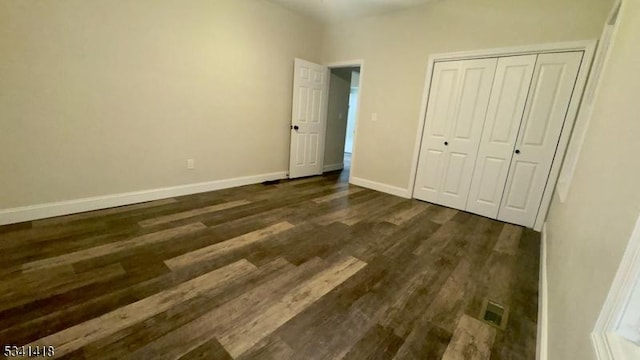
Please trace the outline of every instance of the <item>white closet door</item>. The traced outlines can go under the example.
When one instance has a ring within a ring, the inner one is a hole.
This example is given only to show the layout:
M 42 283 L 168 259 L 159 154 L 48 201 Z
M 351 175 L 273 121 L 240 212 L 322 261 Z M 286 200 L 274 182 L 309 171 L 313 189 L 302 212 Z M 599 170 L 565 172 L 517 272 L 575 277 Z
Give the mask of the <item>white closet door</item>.
M 441 62 L 435 64 L 426 117 L 414 194 L 415 198 L 464 210 L 467 198 L 477 151 L 497 62 L 495 58 L 489 59 Z
M 584 52 L 567 52 L 563 53 L 542 54 L 538 57 L 523 119 L 518 136 L 515 153 L 512 159 L 506 186 L 498 216 L 499 220 L 532 227 L 534 223 L 547 182 L 559 139 L 564 123 L 582 58 Z
M 449 125 L 452 120 L 459 86 L 459 79 L 462 68 L 462 62 L 439 62 L 434 65 L 432 81 L 430 90 L 424 129 L 414 190 L 414 197 L 421 200 L 436 203 L 441 186 L 444 166 L 445 138 L 449 133 Z
M 468 211 L 492 218 L 497 217 L 509 169 L 529 90 L 536 61 L 537 55 L 505 57 L 499 59 L 484 127 L 477 158 L 466 209 Z

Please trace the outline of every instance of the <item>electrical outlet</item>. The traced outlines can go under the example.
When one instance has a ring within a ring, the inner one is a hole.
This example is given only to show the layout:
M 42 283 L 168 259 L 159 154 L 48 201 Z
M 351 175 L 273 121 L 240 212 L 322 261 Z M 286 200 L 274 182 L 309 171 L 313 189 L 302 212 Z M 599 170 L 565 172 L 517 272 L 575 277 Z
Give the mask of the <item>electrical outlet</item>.
M 371 120 L 375 122 L 378 121 L 378 113 L 372 113 L 371 118 Z
M 194 160 L 192 159 L 187 159 L 187 169 L 190 169 L 191 170 L 195 168 Z

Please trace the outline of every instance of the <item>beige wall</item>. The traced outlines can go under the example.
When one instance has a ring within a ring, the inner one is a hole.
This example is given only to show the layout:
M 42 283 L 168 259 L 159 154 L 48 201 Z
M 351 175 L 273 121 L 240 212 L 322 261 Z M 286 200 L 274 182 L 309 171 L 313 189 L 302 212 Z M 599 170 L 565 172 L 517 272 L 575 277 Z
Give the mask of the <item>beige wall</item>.
M 330 87 L 328 101 L 325 149 L 324 162 L 325 166 L 329 165 L 342 164 L 344 157 L 344 150 L 348 111 L 351 79 L 351 69 L 333 69 L 331 73 Z
M 640 1 L 625 1 L 620 15 L 618 32 L 615 38 L 610 59 L 604 70 L 602 81 L 592 117 L 569 193 L 565 203 L 560 203 L 557 197 L 553 201 L 548 218 L 549 344 L 550 360 L 579 359 L 593 359 L 589 335 L 593 328 L 629 239 L 635 222 L 640 212 L 640 165 L 637 158 L 640 153 L 640 129 L 638 96 L 640 87 Z
M 0 182 L 0 209 L 72 199 L 282 171 L 288 167 L 293 58 L 298 57 L 320 62 L 321 27 L 280 7 L 261 0 L 90 0 L 6 0 L 0 2 Z M 195 159 L 196 170 L 186 171 L 187 158 Z
M 329 62 L 364 59 L 361 95 L 361 112 L 358 123 L 353 176 L 402 188 L 408 187 L 428 58 L 431 54 L 446 52 L 598 38 L 612 1 L 606 0 L 588 0 L 584 1 L 564 0 L 449 0 L 435 2 L 418 8 L 331 26 L 324 34 L 324 61 Z M 371 121 L 371 113 L 378 113 L 378 122 Z

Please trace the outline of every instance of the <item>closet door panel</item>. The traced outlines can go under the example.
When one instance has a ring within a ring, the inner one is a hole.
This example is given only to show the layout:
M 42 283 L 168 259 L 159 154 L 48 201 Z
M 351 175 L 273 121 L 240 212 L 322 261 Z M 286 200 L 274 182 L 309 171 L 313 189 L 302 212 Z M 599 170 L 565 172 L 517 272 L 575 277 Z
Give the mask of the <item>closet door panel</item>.
M 487 59 L 462 61 L 463 67 L 461 73 L 459 93 L 451 124 L 450 135 L 445 138 L 448 150 L 445 154 L 445 169 L 442 190 L 437 201 L 443 205 L 464 210 L 466 205 L 476 159 L 477 152 L 486 115 L 497 63 L 497 59 Z
M 459 79 L 462 68 L 461 62 L 439 62 L 434 65 L 433 74 L 420 153 L 418 168 L 414 190 L 414 197 L 421 200 L 432 202 L 437 202 L 443 178 L 445 150 L 445 136 L 449 131 L 455 107 L 459 86 Z
M 567 111 L 571 98 L 582 58 L 584 52 L 568 52 L 564 53 L 542 54 L 538 57 L 523 119 L 516 144 L 516 152 L 513 156 L 504 194 L 497 219 L 530 227 L 534 225 L 537 212 L 546 186 L 555 186 L 555 184 L 547 184 L 550 169 L 553 162 L 557 146 L 565 121 Z
M 517 136 L 519 130 L 536 61 L 537 55 L 505 57 L 498 59 L 497 69 L 479 149 L 468 200 L 466 210 L 485 216 L 493 218 L 497 217 Z

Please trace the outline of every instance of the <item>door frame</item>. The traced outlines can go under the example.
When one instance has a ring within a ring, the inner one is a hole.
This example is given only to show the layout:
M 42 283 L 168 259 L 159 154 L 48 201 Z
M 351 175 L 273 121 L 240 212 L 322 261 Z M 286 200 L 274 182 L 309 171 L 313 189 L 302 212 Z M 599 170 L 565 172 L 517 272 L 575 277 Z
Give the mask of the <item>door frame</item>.
M 421 106 L 420 115 L 418 121 L 417 131 L 409 183 L 409 192 L 413 198 L 420 152 L 432 79 L 435 62 L 488 58 L 573 51 L 583 51 L 584 53 L 567 113 L 560 137 L 548 180 L 543 195 L 541 204 L 536 217 L 534 230 L 541 231 L 557 182 L 559 173 L 580 105 L 588 75 L 590 71 L 597 43 L 597 40 L 584 40 L 580 41 L 565 42 L 479 50 L 433 54 L 429 57 Z
M 357 136 L 358 132 L 357 130 L 361 111 L 362 88 L 364 69 L 364 59 L 357 59 L 353 60 L 333 62 L 324 65 L 328 68 L 329 75 L 332 69 L 354 67 L 360 67 L 360 73 L 358 85 L 358 102 L 354 121 L 353 148 L 352 147 L 351 163 L 348 182 L 352 183 L 356 153 Z M 330 92 L 330 85 L 331 77 L 329 76 L 328 86 Z M 328 112 L 328 102 L 326 103 L 327 108 L 324 112 Z M 325 120 L 325 135 L 327 123 Z M 326 141 L 326 135 L 325 137 L 325 143 Z M 324 163 L 324 156 L 323 161 Z

